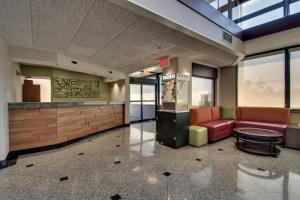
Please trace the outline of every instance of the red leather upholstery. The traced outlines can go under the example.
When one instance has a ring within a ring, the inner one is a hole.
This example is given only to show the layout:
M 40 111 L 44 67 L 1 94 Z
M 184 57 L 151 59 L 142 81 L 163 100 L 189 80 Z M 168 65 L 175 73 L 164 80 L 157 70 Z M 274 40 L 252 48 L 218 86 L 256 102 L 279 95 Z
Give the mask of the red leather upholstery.
M 190 125 L 197 125 L 201 123 L 206 122 L 212 121 L 212 117 L 211 108 L 209 107 L 207 108 L 202 108 L 194 109 L 190 109 Z
M 248 127 L 259 128 L 273 130 L 278 131 L 284 133 L 286 133 L 285 132 L 287 125 L 288 124 L 272 123 L 265 122 L 251 121 L 237 121 L 236 120 L 235 125 L 237 128 L 242 127 Z
M 207 122 L 203 123 L 200 123 L 199 126 L 202 126 L 208 128 L 208 130 L 210 133 L 214 133 L 220 131 L 228 129 L 233 129 L 235 121 L 233 120 L 218 120 L 216 121 Z
M 280 132 L 285 133 L 285 130 L 290 120 L 290 113 L 289 109 L 283 108 L 270 108 L 248 107 L 237 107 L 236 110 L 237 121 L 233 120 L 221 120 L 221 114 L 220 107 L 213 107 L 209 108 L 190 109 L 190 125 L 197 125 L 205 127 L 208 129 L 208 141 L 213 142 L 232 135 L 234 127 L 250 127 L 261 128 L 279 131 Z
M 221 114 L 220 107 L 211 107 L 213 108 L 208 108 L 191 109 L 190 112 L 190 125 L 196 125 L 206 127 L 208 130 L 208 138 L 209 142 L 213 142 L 232 135 L 233 133 L 234 124 L 235 120 L 221 120 Z
M 213 121 L 217 120 L 221 120 L 221 111 L 220 107 L 212 107 L 211 110 L 212 115 L 212 119 Z
M 233 130 L 231 129 L 227 129 L 213 133 L 209 133 L 208 136 L 208 141 L 210 142 L 214 142 L 220 140 L 224 138 L 229 137 L 233 135 Z
M 239 107 L 238 109 L 239 115 L 237 115 L 237 120 L 248 121 L 267 122 L 272 123 L 289 124 L 290 120 L 290 113 L 289 109 L 285 108 L 271 108 L 253 107 Z

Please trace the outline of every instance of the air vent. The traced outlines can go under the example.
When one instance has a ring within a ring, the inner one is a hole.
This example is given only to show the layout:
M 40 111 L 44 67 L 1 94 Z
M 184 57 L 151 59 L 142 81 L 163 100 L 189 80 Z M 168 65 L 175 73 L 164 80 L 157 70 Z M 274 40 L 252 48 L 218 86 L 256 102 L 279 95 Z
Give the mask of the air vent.
M 232 35 L 231 35 L 228 33 L 224 31 L 223 32 L 223 39 L 227 42 L 231 44 L 232 44 Z

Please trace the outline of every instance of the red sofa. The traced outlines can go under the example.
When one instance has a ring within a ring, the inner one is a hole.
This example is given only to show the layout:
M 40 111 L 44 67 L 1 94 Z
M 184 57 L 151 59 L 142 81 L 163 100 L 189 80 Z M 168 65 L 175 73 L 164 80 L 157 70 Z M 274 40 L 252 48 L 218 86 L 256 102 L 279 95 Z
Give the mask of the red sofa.
M 285 134 L 285 130 L 290 120 L 290 113 L 289 109 L 283 108 L 271 108 L 249 107 L 236 107 L 236 120 L 223 120 L 221 117 L 221 111 L 220 107 L 209 107 L 205 108 L 190 109 L 190 125 L 196 125 L 208 128 L 208 142 L 214 142 L 232 135 L 234 127 L 252 127 L 261 128 L 279 131 Z

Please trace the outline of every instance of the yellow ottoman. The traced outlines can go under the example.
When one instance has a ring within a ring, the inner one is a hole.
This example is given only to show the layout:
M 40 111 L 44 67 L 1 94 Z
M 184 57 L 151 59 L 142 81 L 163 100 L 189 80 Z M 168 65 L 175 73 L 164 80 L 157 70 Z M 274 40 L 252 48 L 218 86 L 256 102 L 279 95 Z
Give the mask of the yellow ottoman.
M 194 146 L 199 147 L 204 145 L 208 143 L 208 133 L 207 128 L 199 126 L 189 126 L 189 144 Z

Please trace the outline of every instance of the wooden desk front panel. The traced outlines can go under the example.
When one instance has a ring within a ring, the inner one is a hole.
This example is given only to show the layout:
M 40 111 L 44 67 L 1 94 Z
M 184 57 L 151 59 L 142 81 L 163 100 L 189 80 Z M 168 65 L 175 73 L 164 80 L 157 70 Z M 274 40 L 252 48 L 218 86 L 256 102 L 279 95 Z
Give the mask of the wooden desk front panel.
M 69 107 L 65 108 L 52 108 L 30 109 L 18 109 L 9 111 L 10 148 L 10 151 L 20 150 L 57 144 L 108 129 L 119 126 L 124 124 L 124 110 L 123 105 L 100 105 L 96 106 Z

